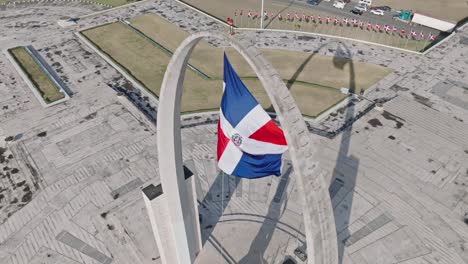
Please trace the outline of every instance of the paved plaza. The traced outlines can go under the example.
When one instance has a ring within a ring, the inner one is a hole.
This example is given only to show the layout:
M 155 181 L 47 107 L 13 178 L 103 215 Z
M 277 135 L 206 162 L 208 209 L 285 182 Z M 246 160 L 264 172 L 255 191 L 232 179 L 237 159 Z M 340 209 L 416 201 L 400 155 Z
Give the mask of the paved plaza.
M 132 86 L 124 77 L 77 37 L 75 33 L 82 29 L 151 12 L 159 14 L 189 32 L 226 29 L 210 19 L 173 1 L 149 0 L 130 6 L 83 18 L 74 26 L 63 28 L 56 23 L 63 16 L 80 17 L 101 9 L 75 2 L 59 2 L 26 4 L 0 11 L 0 263 L 5 264 L 92 264 L 161 263 L 140 189 L 151 183 L 160 184 L 154 122 L 124 95 L 118 93 L 111 87 Z M 316 53 L 331 56 L 346 57 L 391 68 L 393 72 L 369 89 L 365 97 L 337 107 L 317 120 L 307 120 L 313 138 L 318 141 L 316 158 L 325 172 L 334 209 L 339 244 L 340 264 L 468 264 L 468 208 L 468 59 L 468 25 L 424 55 L 349 41 L 339 41 L 330 38 L 282 32 L 240 32 L 234 37 L 251 39 L 258 47 L 297 50 L 312 56 Z M 216 163 L 216 113 L 201 113 L 183 116 L 182 140 L 185 165 L 197 176 L 196 187 L 202 220 L 201 224 L 204 247 L 196 263 L 282 263 L 287 256 L 305 264 L 294 252 L 298 248 L 305 250 L 305 242 L 301 200 L 298 194 L 294 171 L 286 153 L 281 177 L 244 180 L 221 174 Z M 42 106 L 5 55 L 6 49 L 22 45 L 32 45 L 59 76 L 73 93 L 66 102 L 49 107 Z M 384 102 L 382 107 L 370 107 L 370 99 Z M 210 44 L 223 47 L 223 42 L 213 39 Z M 324 130 L 328 136 L 317 135 Z

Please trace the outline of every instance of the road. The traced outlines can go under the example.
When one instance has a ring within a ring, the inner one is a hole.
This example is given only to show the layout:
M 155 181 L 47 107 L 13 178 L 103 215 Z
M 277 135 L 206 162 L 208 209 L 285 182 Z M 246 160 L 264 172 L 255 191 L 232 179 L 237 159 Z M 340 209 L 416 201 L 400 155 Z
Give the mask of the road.
M 436 34 L 440 33 L 437 30 L 430 28 L 418 25 L 410 25 L 399 21 L 395 21 L 392 17 L 397 13 L 393 11 L 389 12 L 385 12 L 384 16 L 380 16 L 374 15 L 369 12 L 365 12 L 362 16 L 356 15 L 350 12 L 358 3 L 353 1 L 345 5 L 344 9 L 340 9 L 333 7 L 333 1 L 321 1 L 319 5 L 315 6 L 308 4 L 304 1 L 276 0 L 270 0 L 273 2 L 283 4 L 291 4 L 291 1 L 293 6 L 306 8 L 307 12 L 304 13 L 312 13 L 312 15 L 314 11 L 319 11 L 322 13 L 326 13 L 333 17 L 336 16 L 340 18 L 347 17 L 353 19 L 361 20 L 365 22 L 371 22 L 373 25 L 378 24 L 383 27 L 386 24 L 397 27 L 399 30 L 403 28 L 408 32 L 413 28 L 419 35 L 419 32 L 424 32 L 425 36 L 429 36 L 429 33 Z

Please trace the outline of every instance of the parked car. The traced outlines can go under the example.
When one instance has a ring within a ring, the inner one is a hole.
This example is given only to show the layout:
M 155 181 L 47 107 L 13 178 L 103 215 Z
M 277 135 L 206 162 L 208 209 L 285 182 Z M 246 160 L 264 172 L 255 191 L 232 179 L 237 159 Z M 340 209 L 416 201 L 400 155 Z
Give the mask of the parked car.
M 359 4 L 362 5 L 364 5 L 371 6 L 372 2 L 372 0 L 359 0 Z
M 375 15 L 379 15 L 382 16 L 384 15 L 384 11 L 380 9 L 372 9 L 374 10 L 370 10 L 370 14 L 371 13 Z
M 355 8 L 353 8 L 350 12 L 354 14 L 361 15 L 363 14 L 363 11 L 361 10 L 359 10 Z
M 317 6 L 320 2 L 320 0 L 307 0 L 307 3 L 312 5 Z
M 333 7 L 340 9 L 343 9 L 344 8 L 346 4 L 344 2 L 340 1 L 336 1 L 335 3 L 334 1 Z
M 373 9 L 377 10 L 378 9 L 382 10 L 386 12 L 390 12 L 392 10 L 391 7 L 387 6 L 375 6 L 370 8 L 371 10 Z
M 358 5 L 354 7 L 354 9 L 359 10 L 363 12 L 366 12 L 367 10 L 367 6 L 363 4 L 362 5 Z

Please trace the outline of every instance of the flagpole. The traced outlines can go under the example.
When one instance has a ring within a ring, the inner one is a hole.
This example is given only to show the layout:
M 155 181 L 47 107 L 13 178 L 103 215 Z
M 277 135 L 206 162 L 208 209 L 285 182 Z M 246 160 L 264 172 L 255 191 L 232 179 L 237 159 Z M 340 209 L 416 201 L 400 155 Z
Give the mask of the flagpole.
M 407 48 L 407 44 L 408 44 L 409 38 L 408 36 L 406 36 L 407 38 L 404 49 L 406 49 Z M 410 35 L 411 35 L 412 29 L 411 28 Z M 412 36 L 411 36 L 412 37 Z
M 261 9 L 261 17 L 260 28 L 263 29 L 263 25 L 264 13 L 264 0 L 262 0 Z
M 222 177 L 222 194 L 221 192 L 222 200 L 222 208 L 220 216 L 221 214 L 222 216 L 224 209 L 224 172 L 223 170 Z
M 242 19 L 243 14 L 241 15 L 240 13 L 240 20 L 239 27 L 242 28 L 243 26 L 242 22 L 243 18 Z
M 432 33 L 431 31 L 426 39 L 425 39 L 423 47 L 421 51 L 423 52 L 426 47 L 428 41 L 428 37 L 429 39 L 432 34 Z
M 404 38 L 404 37 L 401 30 L 400 31 L 400 38 L 401 38 L 398 44 L 400 48 L 403 48 L 404 47 L 403 43 L 405 42 L 403 38 Z M 405 30 L 405 37 L 406 35 L 406 29 L 402 29 Z

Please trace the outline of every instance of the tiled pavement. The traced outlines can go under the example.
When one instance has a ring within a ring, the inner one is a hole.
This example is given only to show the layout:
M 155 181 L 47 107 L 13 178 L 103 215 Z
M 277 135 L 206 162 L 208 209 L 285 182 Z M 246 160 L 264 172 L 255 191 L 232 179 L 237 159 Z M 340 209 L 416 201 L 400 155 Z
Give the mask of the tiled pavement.
M 84 19 L 77 28 L 62 29 L 55 23 L 66 11 L 71 17 L 89 13 L 89 7 L 75 4 L 41 4 L 0 11 L 0 48 L 32 44 L 60 75 L 74 93 L 73 98 L 67 102 L 50 108 L 42 108 L 4 56 L 0 53 L 0 146 L 7 161 L 0 168 L 0 263 L 160 263 L 139 190 L 142 185 L 159 181 L 155 143 L 155 128 L 126 98 L 117 96 L 106 84 L 123 83 L 122 77 L 73 36 L 76 29 L 149 12 L 164 14 L 166 18 L 190 31 L 221 28 L 205 17 L 169 1 L 150 1 L 127 8 Z M 435 263 L 460 264 L 468 262 L 468 229 L 462 218 L 468 211 L 468 142 L 465 137 L 468 132 L 467 89 L 468 79 L 468 28 L 459 30 L 456 35 L 424 56 L 356 43 L 338 43 L 330 39 L 303 37 L 299 34 L 243 32 L 238 36 L 250 38 L 260 47 L 278 47 L 330 55 L 344 54 L 336 48 L 341 45 L 348 47 L 353 58 L 390 67 L 394 72 L 374 86 L 365 96 L 372 99 L 397 97 L 384 105 L 385 112 L 371 111 L 355 123 L 352 128 L 333 139 L 321 139 L 319 160 L 328 172 L 343 263 L 366 264 L 430 264 Z M 267 178 L 256 181 L 240 181 L 219 177 L 215 159 L 216 124 L 206 124 L 183 128 L 184 151 L 183 156 L 198 176 L 199 196 L 204 205 L 203 234 L 211 234 L 198 263 L 229 263 L 252 260 L 259 256 L 269 263 L 278 263 L 304 242 L 300 200 L 295 187 L 294 171 L 284 186 L 279 178 Z M 335 120 L 323 118 L 318 126 L 340 128 L 349 109 L 336 113 Z M 218 215 L 224 208 L 224 216 Z

